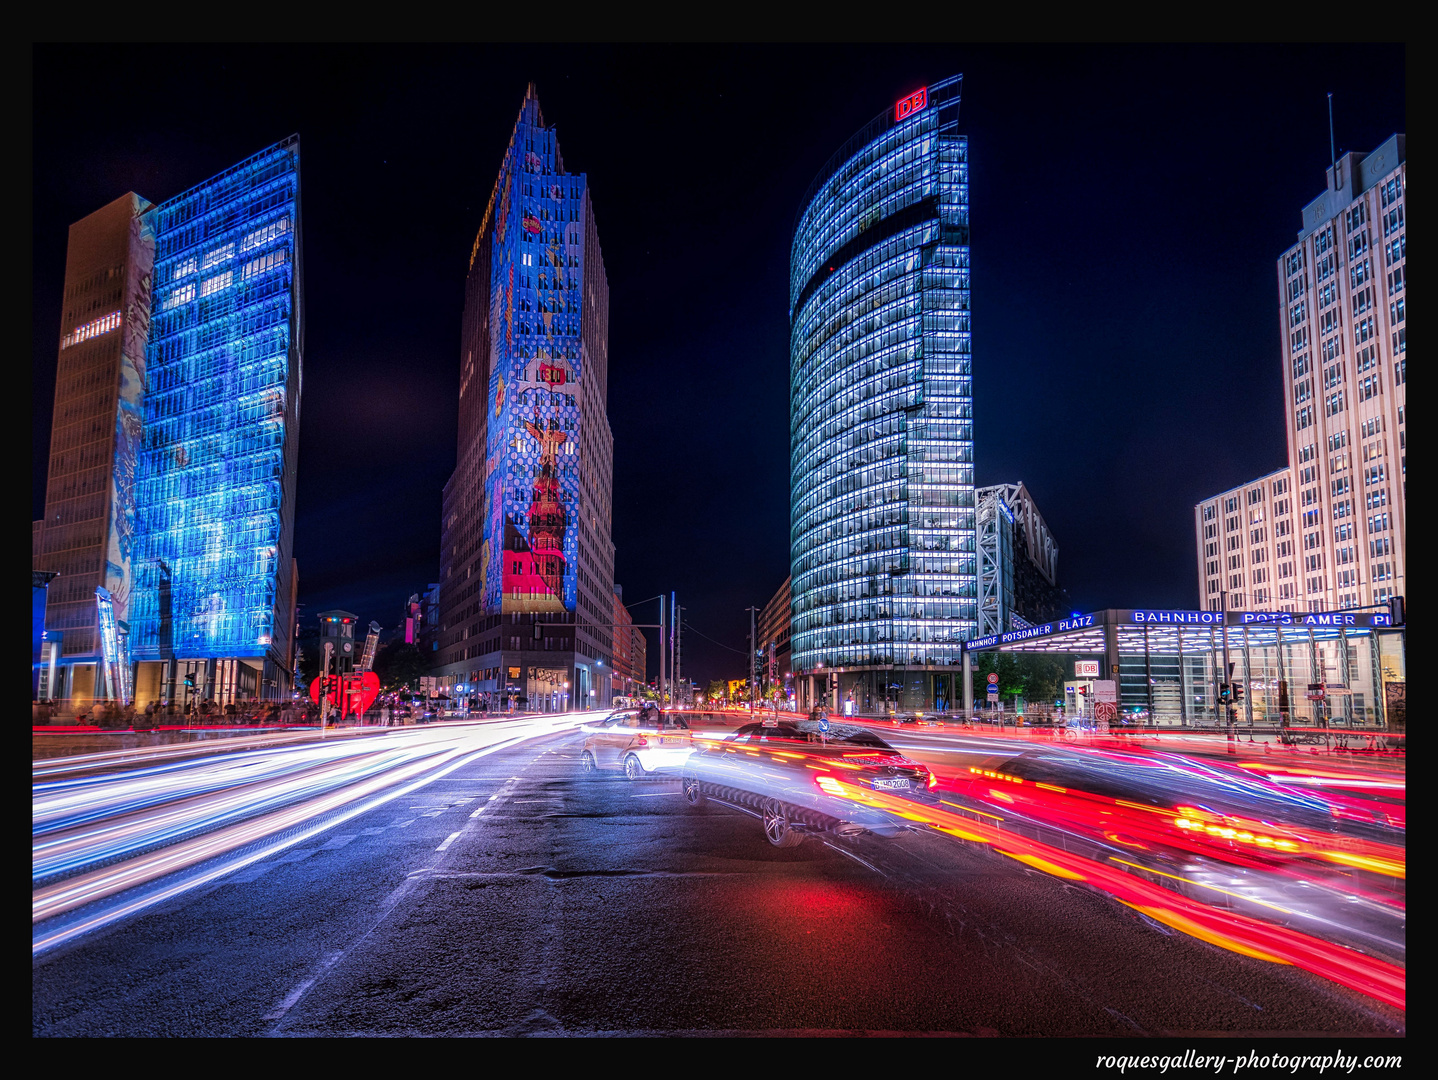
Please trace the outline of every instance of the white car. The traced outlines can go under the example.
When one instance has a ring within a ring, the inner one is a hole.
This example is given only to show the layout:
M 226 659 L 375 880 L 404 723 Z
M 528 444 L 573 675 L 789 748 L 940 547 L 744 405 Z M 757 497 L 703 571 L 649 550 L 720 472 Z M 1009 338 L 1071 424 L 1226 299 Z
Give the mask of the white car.
M 582 726 L 586 737 L 581 755 L 581 771 L 590 775 L 603 771 L 622 771 L 628 779 L 637 780 L 652 772 L 680 771 L 693 750 L 692 733 L 686 719 L 676 712 L 661 713 L 657 710 L 623 709 L 613 713 L 598 723 Z

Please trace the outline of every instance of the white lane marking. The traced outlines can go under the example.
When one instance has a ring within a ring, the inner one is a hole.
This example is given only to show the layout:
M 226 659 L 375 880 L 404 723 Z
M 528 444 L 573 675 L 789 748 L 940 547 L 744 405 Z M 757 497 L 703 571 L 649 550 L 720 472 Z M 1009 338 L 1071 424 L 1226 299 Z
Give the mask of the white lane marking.
M 357 834 L 352 834 L 335 837 L 325 844 L 321 846 L 319 850 L 331 850 L 343 847 L 357 838 Z
M 461 834 L 457 831 L 448 836 L 435 850 L 439 852 L 445 851 Z
M 438 810 L 434 810 L 423 813 L 419 816 L 428 818 L 438 816 L 444 811 Z
M 502 788 L 489 797 L 485 804 L 476 809 L 470 816 L 471 819 L 479 817 L 490 804 L 494 803 L 509 786 L 507 783 L 504 788 Z M 509 782 L 512 784 L 513 780 Z
M 296 1004 L 306 991 L 318 981 L 343 955 L 342 951 L 328 953 L 310 977 L 301 983 L 273 1010 L 264 1016 L 264 1020 L 280 1020 Z
M 413 824 L 415 819 L 410 819 L 394 823 L 391 827 L 396 828 L 406 828 L 410 825 Z
M 406 877 L 382 902 L 378 912 L 369 929 L 354 942 L 343 950 L 329 954 L 312 975 L 298 986 L 270 1013 L 262 1019 L 278 1021 L 337 963 L 346 955 L 362 945 L 401 901 L 418 880 L 427 878 L 435 872 L 436 865 L 430 865 L 411 871 Z M 520 778 L 516 775 L 490 797 L 485 806 L 489 805 L 509 793 Z M 461 832 L 455 832 L 436 851 L 443 851 Z M 403 827 L 413 823 L 412 819 L 394 827 Z M 470 818 L 478 816 L 478 809 Z M 437 865 L 444 860 L 434 860 Z

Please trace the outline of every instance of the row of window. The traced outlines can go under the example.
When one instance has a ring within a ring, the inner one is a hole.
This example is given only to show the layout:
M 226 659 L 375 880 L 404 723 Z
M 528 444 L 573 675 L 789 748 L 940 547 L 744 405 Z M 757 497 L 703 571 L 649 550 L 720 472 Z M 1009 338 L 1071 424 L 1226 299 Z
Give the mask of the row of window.
M 119 327 L 121 323 L 121 313 L 117 310 L 76 328 L 62 337 L 61 344 L 62 350 L 107 333 Z

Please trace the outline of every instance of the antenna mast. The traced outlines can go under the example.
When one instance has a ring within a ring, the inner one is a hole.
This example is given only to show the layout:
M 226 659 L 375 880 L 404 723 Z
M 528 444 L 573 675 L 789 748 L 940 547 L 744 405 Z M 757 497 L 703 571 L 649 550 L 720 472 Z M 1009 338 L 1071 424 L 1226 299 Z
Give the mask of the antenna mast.
M 1330 91 L 1327 95 L 1329 128 L 1330 132 L 1330 146 L 1331 166 L 1333 171 L 1335 185 L 1337 181 L 1336 166 L 1336 146 L 1334 136 L 1334 132 L 1332 108 L 1332 99 L 1333 95 Z

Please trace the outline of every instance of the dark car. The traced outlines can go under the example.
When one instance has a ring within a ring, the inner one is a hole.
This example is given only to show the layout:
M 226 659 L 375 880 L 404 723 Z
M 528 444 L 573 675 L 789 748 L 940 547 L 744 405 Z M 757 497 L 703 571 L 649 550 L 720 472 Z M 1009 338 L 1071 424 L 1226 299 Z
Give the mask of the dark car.
M 864 799 L 867 791 L 902 795 L 928 802 L 933 780 L 928 768 L 911 760 L 867 729 L 837 723 L 826 734 L 812 721 L 746 724 L 722 741 L 695 741 L 696 749 L 684 763 L 682 789 L 691 806 L 711 799 L 760 816 L 767 839 L 776 846 L 787 847 L 800 843 L 806 833 L 831 832 L 840 835 L 868 832 L 891 837 L 905 827 L 902 821 Z

